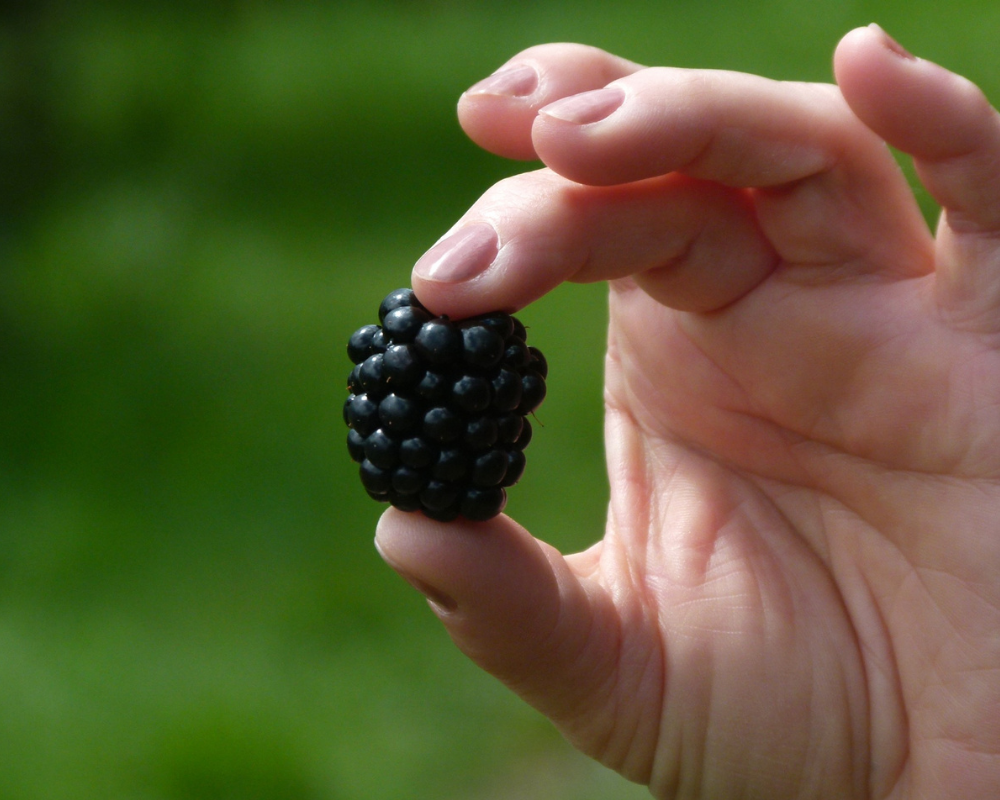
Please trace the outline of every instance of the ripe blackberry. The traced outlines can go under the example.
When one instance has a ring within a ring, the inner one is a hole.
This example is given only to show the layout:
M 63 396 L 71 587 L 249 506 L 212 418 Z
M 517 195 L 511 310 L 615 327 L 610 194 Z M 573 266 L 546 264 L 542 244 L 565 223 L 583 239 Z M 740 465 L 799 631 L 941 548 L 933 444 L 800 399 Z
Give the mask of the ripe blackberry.
M 460 517 L 482 522 L 500 513 L 506 504 L 506 490 L 521 478 L 526 464 L 523 451 L 532 437 L 532 426 L 527 418 L 545 398 L 548 365 L 542 353 L 526 344 L 527 332 L 523 324 L 506 312 L 495 312 L 456 322 L 428 313 L 410 289 L 400 289 L 389 293 L 378 308 L 379 325 L 364 325 L 350 337 L 347 350 L 354 367 L 348 379 L 349 396 L 344 405 L 350 457 L 359 464 L 360 479 L 369 496 L 405 511 L 419 511 L 440 522 Z

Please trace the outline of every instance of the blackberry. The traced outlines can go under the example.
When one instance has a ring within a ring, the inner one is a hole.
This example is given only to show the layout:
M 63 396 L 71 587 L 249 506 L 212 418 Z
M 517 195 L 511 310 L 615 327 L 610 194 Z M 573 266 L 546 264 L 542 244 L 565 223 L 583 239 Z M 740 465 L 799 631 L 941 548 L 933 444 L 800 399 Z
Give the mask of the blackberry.
M 406 288 L 402 288 L 389 293 L 382 301 L 378 310 L 378 316 L 380 323 L 384 323 L 387 314 L 397 308 L 415 306 L 422 309 L 423 307 L 416 298 L 412 289 Z M 359 330 L 364 330 L 373 326 L 365 326 Z
M 425 440 L 432 444 L 444 444 L 454 441 L 462 435 L 464 428 L 463 419 L 451 409 L 444 407 L 436 407 L 430 409 L 424 416 L 422 431 Z
M 522 377 L 522 386 L 521 399 L 517 408 L 518 412 L 524 415 L 532 412 L 540 405 L 545 396 L 546 390 L 545 378 L 539 373 L 534 371 L 529 368 Z
M 518 441 L 526 424 L 526 420 L 520 415 L 511 413 L 502 415 L 497 418 L 498 432 L 498 437 L 499 441 L 505 444 L 513 444 Z
M 386 315 L 383 325 L 383 330 L 396 343 L 412 342 L 426 322 L 432 318 L 428 311 L 416 306 L 402 306 L 394 309 Z
M 417 401 L 400 394 L 392 393 L 381 400 L 378 406 L 378 415 L 381 422 L 386 431 L 391 434 L 404 433 L 414 429 L 421 423 L 420 407 Z
M 548 364 L 539 350 L 526 344 L 527 332 L 520 320 L 502 311 L 458 321 L 435 317 L 420 304 L 411 289 L 399 289 L 386 296 L 378 310 L 379 325 L 364 325 L 349 338 L 347 353 L 354 366 L 348 379 L 349 396 L 344 405 L 344 420 L 350 430 L 347 443 L 350 457 L 359 464 L 360 479 L 369 496 L 405 511 L 420 511 L 433 520 L 448 522 L 460 517 L 483 522 L 500 513 L 506 504 L 506 490 L 519 481 L 525 469 L 524 450 L 533 435 L 528 417 L 545 398 Z
M 428 370 L 421 379 L 416 388 L 416 393 L 421 397 L 429 401 L 437 401 L 442 400 L 449 396 L 451 388 L 446 376 L 442 374 Z
M 415 345 L 419 352 L 430 364 L 447 366 L 460 356 L 463 344 L 462 337 L 458 330 L 448 320 L 441 318 L 426 322 L 415 337 Z
M 487 520 L 500 513 L 506 505 L 506 491 L 502 488 L 495 488 L 479 489 L 473 488 L 466 492 L 460 503 L 460 513 L 470 520 L 479 521 Z
M 512 411 L 518 408 L 521 402 L 523 391 L 523 379 L 516 371 L 502 366 L 492 381 L 493 393 L 493 406 L 497 411 L 504 412 Z
M 350 338 L 348 346 L 348 354 L 353 363 L 360 364 L 377 351 L 373 345 L 373 339 L 375 335 L 380 329 L 378 325 L 365 325 L 354 333 Z
M 400 443 L 392 437 L 383 429 L 378 429 L 365 439 L 364 450 L 365 458 L 375 466 L 384 469 L 390 469 L 396 466 L 399 460 Z
M 484 411 L 489 407 L 491 400 L 491 383 L 481 376 L 475 375 L 463 375 L 453 385 L 451 395 L 454 403 L 460 411 L 471 413 Z
M 352 459 L 356 462 L 360 463 L 364 461 L 366 457 L 366 450 L 367 442 L 366 437 L 361 436 L 355 429 L 350 429 L 348 436 L 348 449 Z
M 399 461 L 404 465 L 415 468 L 428 467 L 437 461 L 438 451 L 422 437 L 405 438 L 399 445 L 398 452 Z
M 360 375 L 361 365 L 356 365 L 350 374 L 348 381 L 348 389 L 351 394 L 357 394 L 363 392 Z
M 493 447 L 498 438 L 498 423 L 492 416 L 480 416 L 467 421 L 463 439 L 464 443 L 474 452 L 478 453 Z
M 462 353 L 463 361 L 470 367 L 487 370 L 499 363 L 504 353 L 504 341 L 498 333 L 490 327 L 483 325 L 476 324 L 463 328 L 462 333 Z
M 506 450 L 507 463 L 503 479 L 500 483 L 501 486 L 508 487 L 513 485 L 518 482 L 523 474 L 526 464 L 526 460 L 523 451 L 515 450 Z
M 378 397 L 384 394 L 385 385 L 384 380 L 384 353 L 375 353 L 367 358 L 360 366 L 358 370 L 358 377 L 362 393 L 367 393 L 369 397 Z
M 366 393 L 350 396 L 348 403 L 345 407 L 345 418 L 349 426 L 362 436 L 367 437 L 378 428 L 379 404 L 370 399 Z
M 387 495 L 392 485 L 392 472 L 376 466 L 367 460 L 361 462 L 360 471 L 360 475 L 362 483 L 371 496 Z
M 506 342 L 506 348 L 504 356 L 504 362 L 516 370 L 520 370 L 527 366 L 531 359 L 530 352 L 524 340 L 512 336 Z
M 434 478 L 448 483 L 457 484 L 467 476 L 470 466 L 471 458 L 465 451 L 459 448 L 442 448 L 437 453 L 432 472 Z

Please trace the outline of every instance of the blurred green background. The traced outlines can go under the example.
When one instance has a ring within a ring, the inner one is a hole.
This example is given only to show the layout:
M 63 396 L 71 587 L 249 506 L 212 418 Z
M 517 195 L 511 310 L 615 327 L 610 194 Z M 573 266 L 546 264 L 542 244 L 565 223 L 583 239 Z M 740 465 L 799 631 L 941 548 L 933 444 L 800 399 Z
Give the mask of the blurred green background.
M 1000 98 L 995 46 L 1000 28 L 996 0 L 863 2 L 618 1 L 302 3 L 79 0 L 73 3 L 5 2 L 0 11 L 0 799 L 317 800 L 350 799 L 595 800 L 646 797 L 643 791 L 572 752 L 547 722 L 458 655 L 420 598 L 380 562 L 370 542 L 380 509 L 363 495 L 345 450 L 340 411 L 349 364 L 343 349 L 350 331 L 370 321 L 385 292 L 407 283 L 411 264 L 492 181 L 525 168 L 480 152 L 464 138 L 453 116 L 458 93 L 528 45 L 561 39 L 597 45 L 644 63 L 735 69 L 783 79 L 829 80 L 831 50 L 847 29 L 877 20 L 909 48 L 964 73 Z M 553 367 L 525 480 L 513 491 L 508 511 L 538 535 L 569 551 L 599 538 L 606 500 L 600 427 L 604 287 L 567 285 L 521 314 Z

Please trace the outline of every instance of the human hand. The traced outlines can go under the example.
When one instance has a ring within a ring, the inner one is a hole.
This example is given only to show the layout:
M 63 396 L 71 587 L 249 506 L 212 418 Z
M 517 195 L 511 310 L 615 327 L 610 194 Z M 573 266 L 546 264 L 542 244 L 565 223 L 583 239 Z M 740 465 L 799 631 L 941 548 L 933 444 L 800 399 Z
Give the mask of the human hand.
M 414 270 L 413 289 L 432 311 L 461 317 L 495 308 L 518 309 L 566 281 L 611 281 L 609 345 L 606 366 L 606 439 L 611 496 L 605 539 L 583 553 L 563 556 L 503 515 L 486 523 L 442 525 L 389 509 L 375 539 L 386 560 L 426 594 L 459 648 L 552 719 L 574 745 L 664 798 L 996 798 L 1000 778 L 1000 118 L 970 82 L 903 52 L 876 27 L 848 33 L 835 54 L 837 85 L 780 83 L 742 74 L 642 67 L 587 47 L 550 45 L 529 49 L 507 64 L 528 68 L 497 75 L 462 96 L 459 119 L 474 141 L 503 156 L 540 158 L 547 168 L 504 180 L 487 192 Z M 935 239 L 883 140 L 913 156 L 922 182 L 945 210 Z

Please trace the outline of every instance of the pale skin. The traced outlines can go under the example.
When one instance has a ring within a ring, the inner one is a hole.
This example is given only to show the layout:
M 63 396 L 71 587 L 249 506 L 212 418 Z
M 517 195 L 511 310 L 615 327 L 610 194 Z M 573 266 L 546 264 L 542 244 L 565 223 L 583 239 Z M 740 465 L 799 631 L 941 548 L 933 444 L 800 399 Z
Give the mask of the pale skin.
M 898 798 L 983 800 L 1000 797 L 1000 118 L 972 83 L 902 50 L 878 28 L 849 32 L 834 54 L 836 85 L 781 83 L 743 74 L 643 67 L 591 48 L 564 44 L 538 46 L 513 57 L 502 73 L 462 95 L 458 118 L 474 142 L 505 157 L 541 159 L 546 168 L 506 179 L 489 190 L 414 270 L 413 288 L 431 311 L 459 317 L 497 308 L 519 309 L 566 281 L 610 281 L 610 312 L 605 397 L 610 503 L 605 538 L 585 552 L 564 556 L 503 515 L 485 523 L 441 523 L 389 509 L 375 539 L 385 559 L 423 592 L 461 650 L 553 720 L 573 745 L 663 798 Z M 885 141 L 912 157 L 923 184 L 944 210 L 932 235 Z

